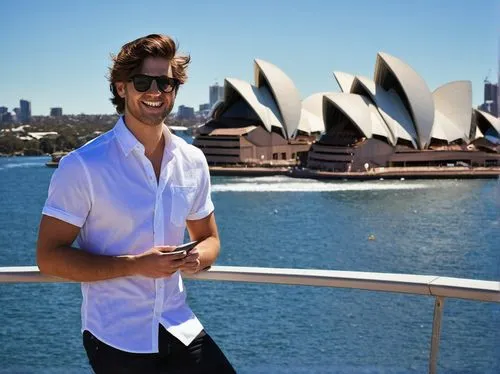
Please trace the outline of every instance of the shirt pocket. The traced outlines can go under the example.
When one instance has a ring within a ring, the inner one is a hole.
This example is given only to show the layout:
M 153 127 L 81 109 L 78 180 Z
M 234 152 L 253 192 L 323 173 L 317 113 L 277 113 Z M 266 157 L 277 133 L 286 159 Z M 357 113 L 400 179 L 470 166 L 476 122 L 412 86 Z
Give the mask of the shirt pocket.
M 170 220 L 175 226 L 184 226 L 187 217 L 190 213 L 194 202 L 196 190 L 196 186 L 179 186 L 173 185 L 170 186 L 172 197 Z

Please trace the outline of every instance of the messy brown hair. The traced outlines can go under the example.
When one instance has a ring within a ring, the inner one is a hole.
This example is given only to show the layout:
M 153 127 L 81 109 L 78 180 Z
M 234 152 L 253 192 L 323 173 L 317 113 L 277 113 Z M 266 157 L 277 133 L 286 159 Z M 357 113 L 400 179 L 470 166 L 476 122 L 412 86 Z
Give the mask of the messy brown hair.
M 178 46 L 169 36 L 157 34 L 152 34 L 139 38 L 124 45 L 116 56 L 112 55 L 113 64 L 109 69 L 109 77 L 110 87 L 113 97 L 110 99 L 119 114 L 123 114 L 125 109 L 125 99 L 119 96 L 115 84 L 117 82 L 127 82 L 132 76 L 140 71 L 144 60 L 148 57 L 160 57 L 168 59 L 170 62 L 173 78 L 176 78 L 180 84 L 184 84 L 187 80 L 187 67 L 191 59 L 189 55 L 186 56 L 176 55 Z

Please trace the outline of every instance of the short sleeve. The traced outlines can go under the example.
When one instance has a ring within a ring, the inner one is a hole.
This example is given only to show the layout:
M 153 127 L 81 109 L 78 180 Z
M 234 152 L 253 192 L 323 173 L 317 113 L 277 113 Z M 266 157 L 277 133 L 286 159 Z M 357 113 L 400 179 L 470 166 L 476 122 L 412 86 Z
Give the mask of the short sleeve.
M 189 220 L 196 220 L 201 219 L 206 217 L 213 212 L 214 208 L 213 203 L 211 199 L 211 190 L 210 175 L 208 165 L 205 157 L 203 153 L 197 149 L 200 153 L 200 162 L 201 166 L 200 171 L 200 177 L 196 194 L 192 208 L 190 213 L 187 218 Z
M 72 152 L 61 159 L 58 166 L 53 175 L 49 186 L 48 197 L 42 210 L 42 214 L 56 218 L 78 227 L 82 227 L 90 211 L 92 198 L 92 193 L 89 176 L 81 158 L 76 152 Z

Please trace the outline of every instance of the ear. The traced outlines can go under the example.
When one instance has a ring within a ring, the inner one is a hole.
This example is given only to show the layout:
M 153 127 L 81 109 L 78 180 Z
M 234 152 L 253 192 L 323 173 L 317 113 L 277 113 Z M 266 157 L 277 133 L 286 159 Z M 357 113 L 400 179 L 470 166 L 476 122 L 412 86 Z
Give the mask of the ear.
M 116 82 L 115 85 L 116 90 L 118 94 L 121 98 L 125 98 L 126 94 L 126 83 L 124 82 Z

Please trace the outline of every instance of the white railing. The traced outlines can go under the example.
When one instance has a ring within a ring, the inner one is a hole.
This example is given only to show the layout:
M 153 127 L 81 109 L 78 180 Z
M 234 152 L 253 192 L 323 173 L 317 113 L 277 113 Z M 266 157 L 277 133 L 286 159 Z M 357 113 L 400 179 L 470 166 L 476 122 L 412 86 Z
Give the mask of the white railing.
M 456 298 L 488 302 L 500 302 L 500 282 L 424 275 L 379 273 L 321 270 L 244 267 L 214 266 L 212 268 L 194 275 L 183 276 L 190 279 L 279 284 L 317 286 L 403 293 L 431 296 L 435 298 L 434 314 L 429 362 L 429 373 L 436 373 L 440 338 L 441 322 L 444 302 L 445 298 Z M 0 283 L 39 282 L 70 282 L 64 279 L 42 275 L 37 266 L 26 266 L 22 267 L 0 267 Z

